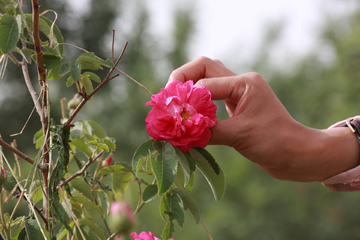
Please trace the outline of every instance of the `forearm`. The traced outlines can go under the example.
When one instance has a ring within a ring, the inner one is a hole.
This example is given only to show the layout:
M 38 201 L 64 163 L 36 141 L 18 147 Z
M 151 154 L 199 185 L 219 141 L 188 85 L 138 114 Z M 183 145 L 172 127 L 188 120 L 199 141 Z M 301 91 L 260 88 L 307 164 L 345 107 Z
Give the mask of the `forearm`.
M 349 128 L 344 127 L 322 130 L 312 129 L 298 124 L 294 133 L 290 135 L 288 140 L 285 140 L 279 148 L 279 159 L 279 163 L 277 167 L 260 166 L 273 177 L 283 180 L 300 181 L 306 182 L 311 181 L 316 181 L 320 182 L 339 173 L 349 170 L 359 165 L 360 147 L 354 134 Z

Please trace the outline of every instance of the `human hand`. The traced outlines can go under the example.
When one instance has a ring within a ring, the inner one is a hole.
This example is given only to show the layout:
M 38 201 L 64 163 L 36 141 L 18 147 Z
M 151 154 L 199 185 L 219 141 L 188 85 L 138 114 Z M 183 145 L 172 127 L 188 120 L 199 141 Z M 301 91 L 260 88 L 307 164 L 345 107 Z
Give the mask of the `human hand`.
M 348 129 L 319 130 L 306 127 L 293 119 L 269 86 L 258 73 L 249 73 L 237 75 L 225 67 L 221 62 L 203 57 L 182 66 L 173 71 L 168 81 L 177 80 L 182 82 L 193 80 L 196 86 L 203 85 L 211 92 L 213 100 L 224 100 L 229 115 L 228 119 L 218 121 L 217 125 L 211 129 L 212 136 L 208 144 L 226 145 L 234 148 L 245 157 L 257 164 L 273 177 L 285 180 L 308 181 L 320 181 L 337 173 L 347 169 L 355 164 L 353 155 L 358 151 L 358 145 L 352 143 L 344 147 L 340 151 L 336 152 L 329 151 L 329 146 L 337 145 L 338 141 L 345 141 L 345 137 L 351 142 L 353 136 L 349 134 Z M 344 157 L 344 148 L 351 154 L 351 159 L 347 164 L 339 165 L 339 159 Z

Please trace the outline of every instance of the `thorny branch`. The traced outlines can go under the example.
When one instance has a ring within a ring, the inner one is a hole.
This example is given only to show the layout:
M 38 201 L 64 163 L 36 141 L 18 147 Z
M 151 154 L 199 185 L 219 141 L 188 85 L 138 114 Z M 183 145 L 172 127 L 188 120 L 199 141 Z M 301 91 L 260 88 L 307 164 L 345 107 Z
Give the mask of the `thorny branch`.
M 41 169 L 43 180 L 45 195 L 44 201 L 45 213 L 46 218 L 50 217 L 50 213 L 49 208 L 50 208 L 49 203 L 47 199 L 49 195 L 48 182 L 49 164 L 49 131 L 48 100 L 48 92 L 45 71 L 43 61 L 41 44 L 39 26 L 40 10 L 40 6 L 38 0 L 32 0 L 32 5 L 33 35 L 35 51 L 36 57 L 37 69 L 42 96 L 42 104 L 41 119 L 43 134 L 44 143 L 43 148 L 43 154 L 42 158 Z M 48 224 L 45 224 L 46 230 L 50 230 Z
M 0 145 L 4 147 L 17 155 L 22 158 L 26 161 L 32 164 L 34 164 L 35 161 L 17 149 L 13 147 L 7 143 L 0 137 Z

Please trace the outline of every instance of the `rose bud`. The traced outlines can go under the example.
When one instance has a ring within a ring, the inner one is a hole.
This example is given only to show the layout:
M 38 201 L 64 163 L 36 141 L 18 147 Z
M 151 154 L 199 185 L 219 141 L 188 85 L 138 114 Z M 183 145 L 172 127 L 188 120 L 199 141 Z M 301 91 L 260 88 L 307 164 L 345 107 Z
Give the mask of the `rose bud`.
M 7 178 L 6 172 L 1 166 L 0 171 L 1 171 L 0 176 L 0 187 L 6 182 Z
M 144 231 L 139 234 L 138 234 L 135 232 L 131 233 L 130 235 L 132 239 L 133 240 L 162 240 L 154 236 L 152 232 L 146 232 Z M 175 240 L 173 239 L 167 239 L 170 240 Z
M 80 104 L 81 100 L 80 95 L 76 93 L 73 98 L 69 101 L 67 105 L 68 109 L 68 110 L 72 110 L 76 109 L 76 107 Z
M 112 229 L 120 233 L 128 233 L 135 223 L 135 216 L 131 209 L 129 204 L 127 202 L 123 201 L 115 201 L 110 205 L 109 223 Z
M 112 156 L 108 157 L 105 161 L 103 161 L 102 165 L 103 163 L 103 167 L 106 167 L 111 165 L 113 158 L 112 160 Z

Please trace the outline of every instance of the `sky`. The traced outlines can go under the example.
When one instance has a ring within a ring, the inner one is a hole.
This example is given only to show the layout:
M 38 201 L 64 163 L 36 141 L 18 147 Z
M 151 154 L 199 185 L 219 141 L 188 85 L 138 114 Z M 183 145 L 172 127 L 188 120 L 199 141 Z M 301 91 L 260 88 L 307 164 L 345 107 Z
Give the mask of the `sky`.
M 253 0 L 249 1 L 241 0 L 176 0 L 172 1 L 164 0 L 152 0 L 147 2 L 150 10 L 153 29 L 152 31 L 158 35 L 160 40 L 166 41 L 160 37 L 169 33 L 171 28 L 171 19 L 173 10 L 177 8 L 186 6 L 189 2 L 194 10 L 194 17 L 196 25 L 196 30 L 194 35 L 191 40 L 190 58 L 194 59 L 200 56 L 221 59 L 232 55 L 234 59 L 244 60 L 252 58 L 256 51 L 260 46 L 266 27 L 277 22 L 284 22 L 284 27 L 280 42 L 277 46 L 274 56 L 275 60 L 280 61 L 286 59 L 291 54 L 300 58 L 319 44 L 319 30 L 324 26 L 325 18 L 330 18 L 335 19 L 339 16 L 350 13 L 355 8 L 356 0 Z

